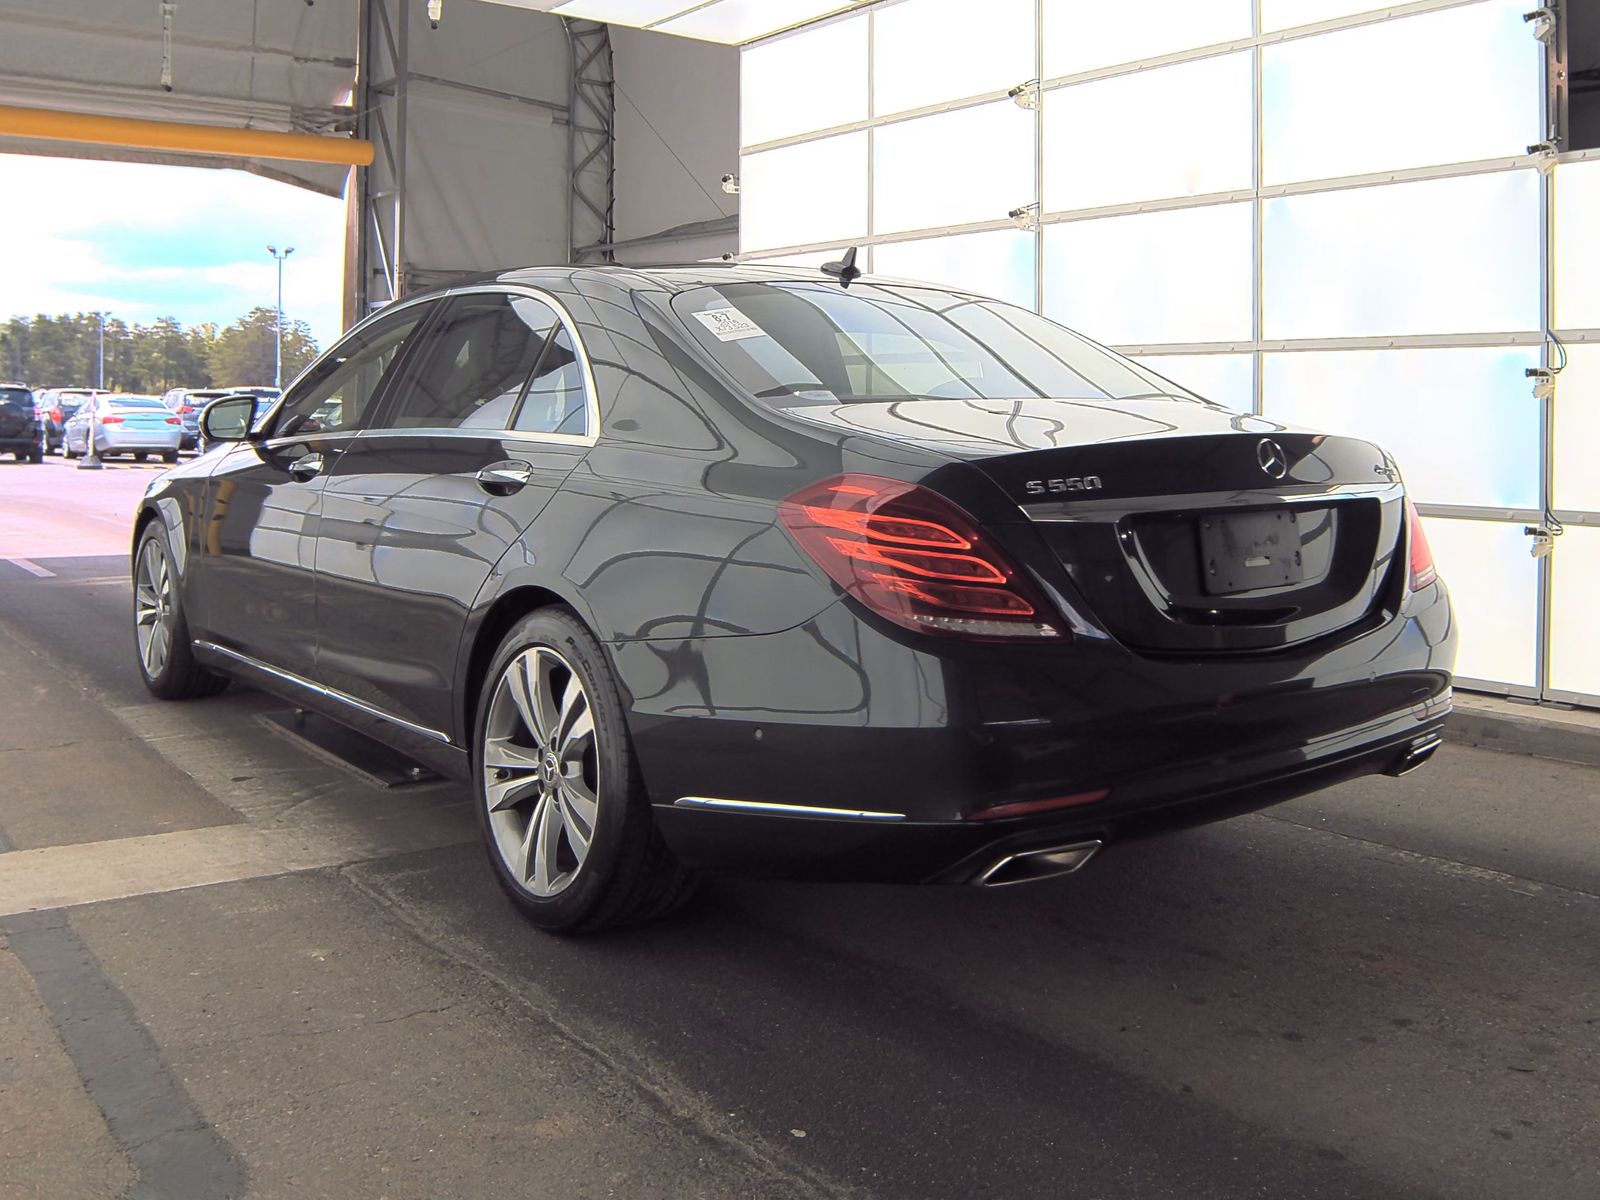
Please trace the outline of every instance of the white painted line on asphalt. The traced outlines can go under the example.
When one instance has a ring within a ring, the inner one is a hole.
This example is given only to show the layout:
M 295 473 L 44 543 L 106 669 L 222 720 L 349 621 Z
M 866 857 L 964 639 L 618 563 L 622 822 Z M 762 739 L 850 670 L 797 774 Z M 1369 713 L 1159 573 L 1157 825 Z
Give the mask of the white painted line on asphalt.
M 462 816 L 460 804 L 416 810 L 391 819 L 268 826 L 240 824 L 71 845 L 11 851 L 4 856 L 0 879 L 0 917 L 336 866 L 458 844 L 475 836 L 471 820 Z
M 25 558 L 12 557 L 5 560 L 35 576 L 43 578 L 55 578 L 55 573 Z

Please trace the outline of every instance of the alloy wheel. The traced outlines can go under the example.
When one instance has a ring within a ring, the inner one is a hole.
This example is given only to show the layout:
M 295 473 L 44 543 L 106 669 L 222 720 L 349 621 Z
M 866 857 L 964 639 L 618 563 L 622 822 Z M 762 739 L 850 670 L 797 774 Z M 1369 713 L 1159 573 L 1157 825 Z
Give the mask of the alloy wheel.
M 489 823 L 498 856 L 512 877 L 536 897 L 549 898 L 569 888 L 589 856 L 599 809 L 599 757 L 593 709 L 581 680 L 568 661 L 550 647 L 534 646 L 519 652 L 504 668 L 494 690 L 485 727 L 481 766 Z
M 171 649 L 172 631 L 176 615 L 172 575 L 166 553 L 157 537 L 147 539 L 139 555 L 135 578 L 135 609 L 136 631 L 140 659 L 147 677 L 155 679 L 164 671 Z

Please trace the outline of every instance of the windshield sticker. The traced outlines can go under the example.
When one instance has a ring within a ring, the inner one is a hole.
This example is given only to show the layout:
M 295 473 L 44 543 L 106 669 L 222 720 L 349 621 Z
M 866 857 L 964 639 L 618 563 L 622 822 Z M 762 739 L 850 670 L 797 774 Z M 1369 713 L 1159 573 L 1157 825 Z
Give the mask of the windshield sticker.
M 766 336 L 762 329 L 733 307 L 725 307 L 698 311 L 691 314 L 714 336 L 721 342 L 736 341 L 754 337 Z

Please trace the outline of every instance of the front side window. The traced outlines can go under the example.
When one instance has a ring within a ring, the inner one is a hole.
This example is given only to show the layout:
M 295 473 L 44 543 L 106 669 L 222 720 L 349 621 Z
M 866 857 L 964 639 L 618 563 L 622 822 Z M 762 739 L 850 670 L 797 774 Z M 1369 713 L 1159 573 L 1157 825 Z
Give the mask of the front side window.
M 359 425 L 391 364 L 434 305 L 428 303 L 412 305 L 350 336 L 314 366 L 288 398 L 272 432 L 275 437 L 355 430 Z
M 566 335 L 553 309 L 534 297 L 505 293 L 461 295 L 450 301 L 428 342 L 417 369 L 409 372 L 398 390 L 394 410 L 384 423 L 396 429 L 441 428 L 507 430 L 535 398 L 532 394 L 551 356 L 552 342 Z
M 1094 400 L 1160 396 L 1200 402 L 1176 385 L 1030 311 L 1000 302 L 932 288 L 859 284 L 848 290 L 826 282 L 751 283 L 698 288 L 675 297 L 672 307 L 699 342 L 752 396 L 783 406 L 895 401 L 911 399 L 997 400 L 1049 398 Z

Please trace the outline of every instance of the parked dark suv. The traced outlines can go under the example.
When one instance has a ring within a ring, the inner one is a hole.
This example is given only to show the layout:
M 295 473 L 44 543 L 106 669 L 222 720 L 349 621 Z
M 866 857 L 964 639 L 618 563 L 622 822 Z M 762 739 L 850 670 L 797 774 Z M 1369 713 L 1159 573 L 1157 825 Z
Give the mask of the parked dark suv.
M 43 447 L 42 434 L 32 390 L 23 384 L 0 383 L 0 453 L 9 451 L 20 461 L 39 463 L 43 461 Z
M 661 913 L 685 895 L 695 867 L 832 879 L 1012 883 L 1074 871 L 1104 844 L 1237 813 L 1368 773 L 1403 774 L 1433 754 L 1449 706 L 1457 630 L 1395 461 L 1367 441 L 1303 431 L 1220 407 L 1027 310 L 950 289 L 765 268 L 699 266 L 679 269 L 557 268 L 520 271 L 395 303 L 356 327 L 302 375 L 256 424 L 250 399 L 219 399 L 204 412 L 205 437 L 231 443 L 156 480 L 133 530 L 134 622 L 140 671 L 158 697 L 204 696 L 236 676 L 360 729 L 472 785 L 491 865 L 505 890 L 545 929 L 586 929 Z

